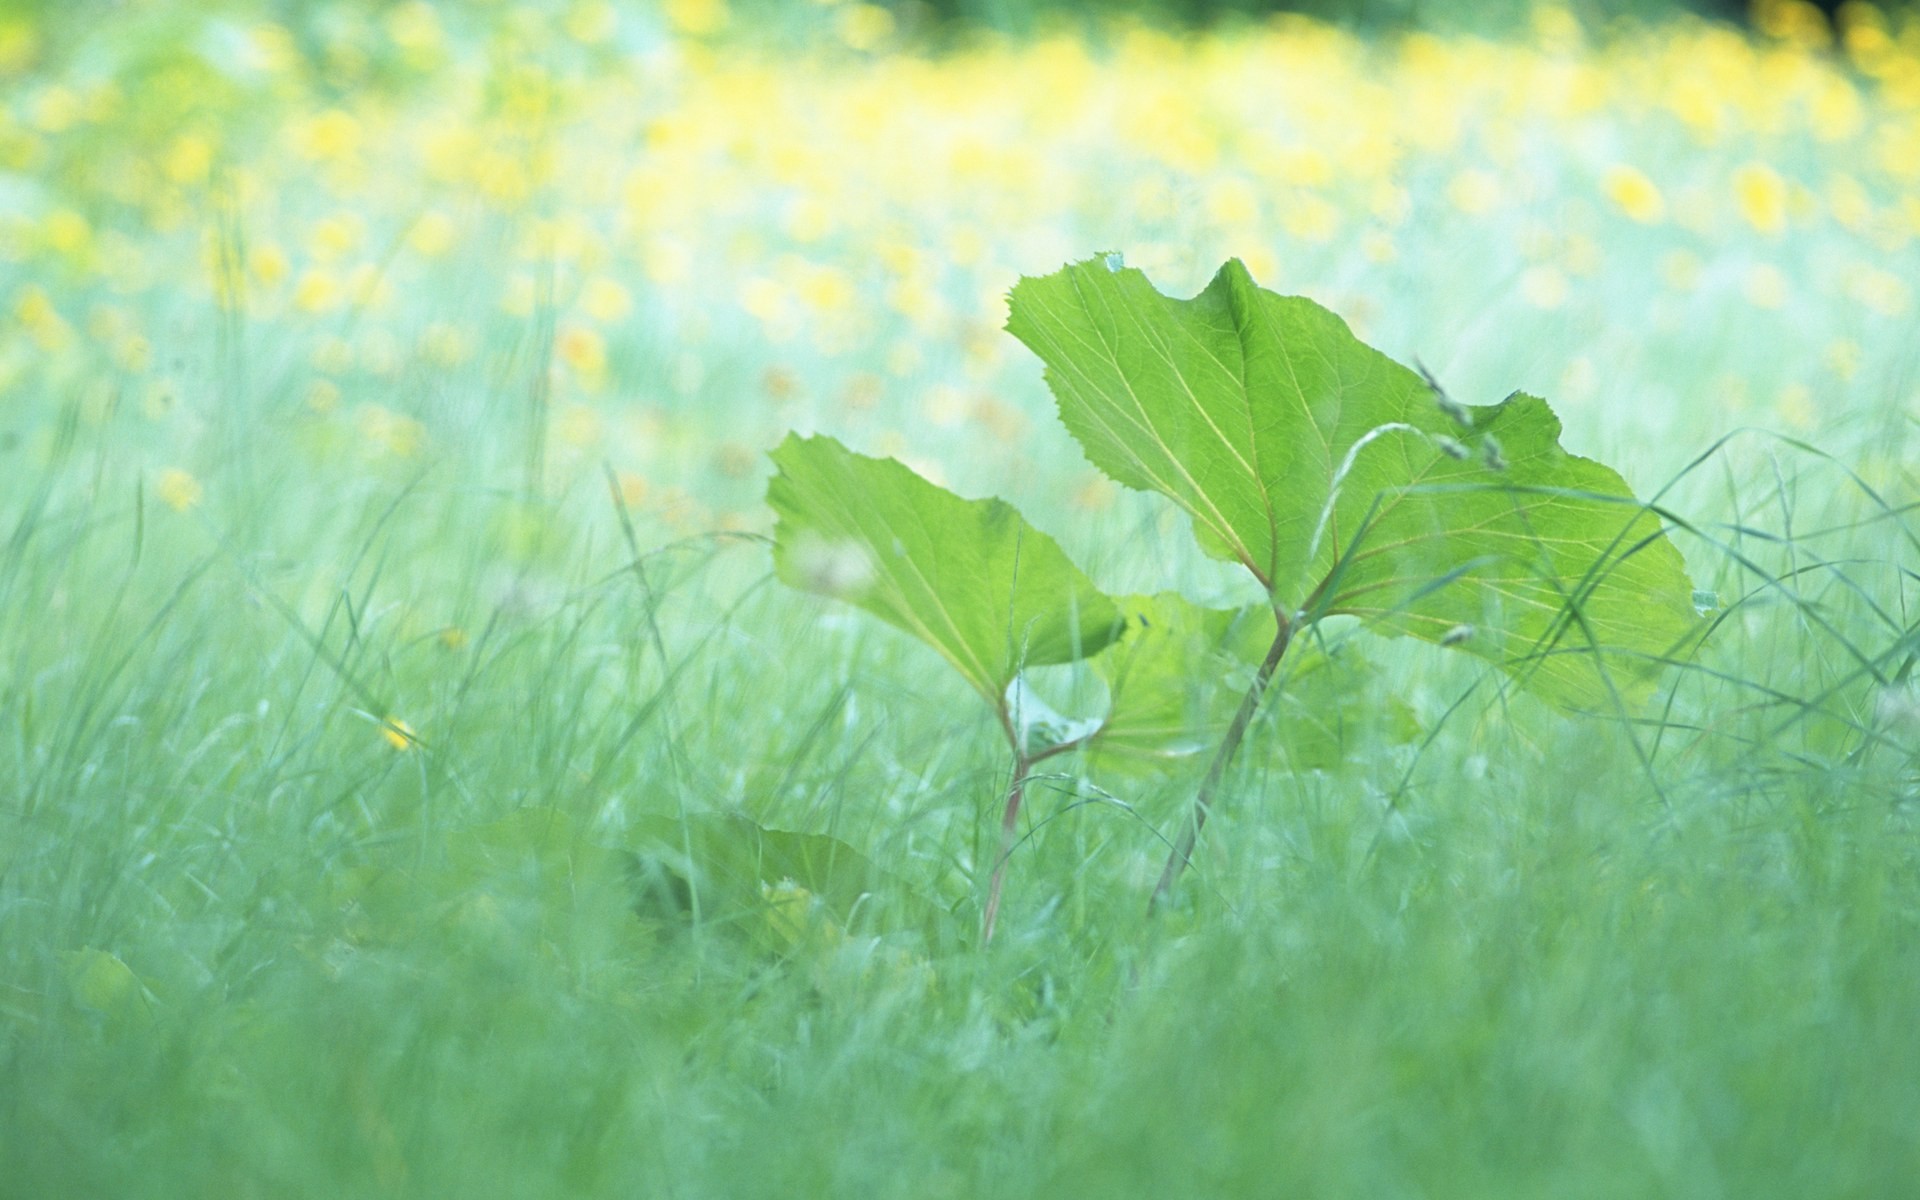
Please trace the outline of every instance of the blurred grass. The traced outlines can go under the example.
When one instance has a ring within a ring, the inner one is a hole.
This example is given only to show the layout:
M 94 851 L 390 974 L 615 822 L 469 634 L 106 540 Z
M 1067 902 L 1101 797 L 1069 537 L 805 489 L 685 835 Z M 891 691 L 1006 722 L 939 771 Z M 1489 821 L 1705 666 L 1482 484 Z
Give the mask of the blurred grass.
M 126 8 L 113 23 L 16 22 L 0 45 L 0 1135 L 0 1195 L 678 1194 L 1898 1194 L 1914 1171 L 1916 869 L 1913 279 L 1920 276 L 1920 26 L 1856 8 L 1838 40 L 1794 6 L 1754 36 L 1691 21 L 1605 36 L 1550 8 L 1500 43 L 1431 34 L 1369 38 L 1299 19 L 1192 37 L 1120 22 L 1083 37 L 984 38 L 935 52 L 857 6 L 804 10 L 802 48 L 769 54 L 747 6 L 528 8 Z M 775 588 L 760 544 L 763 450 L 794 426 L 904 457 L 969 494 L 1008 494 L 1113 589 L 1231 590 L 1158 507 L 1101 483 L 1054 424 L 1037 371 L 997 329 L 1012 279 L 1103 248 L 1188 291 L 1232 253 L 1273 286 L 1314 296 L 1475 403 L 1524 387 L 1554 400 L 1573 449 L 1612 461 L 1687 523 L 1677 537 L 1717 614 L 1714 639 L 1641 724 L 1568 721 L 1438 652 L 1387 646 L 1370 700 L 1410 704 L 1431 737 L 1411 747 L 1356 738 L 1338 768 L 1297 771 L 1257 739 L 1179 909 L 1149 925 L 1140 910 L 1191 777 L 1046 780 L 1011 872 L 1001 940 L 976 949 L 979 889 L 1007 767 L 960 686 L 903 637 Z M 844 907 L 775 879 L 665 877 L 734 817 L 847 842 L 903 892 Z

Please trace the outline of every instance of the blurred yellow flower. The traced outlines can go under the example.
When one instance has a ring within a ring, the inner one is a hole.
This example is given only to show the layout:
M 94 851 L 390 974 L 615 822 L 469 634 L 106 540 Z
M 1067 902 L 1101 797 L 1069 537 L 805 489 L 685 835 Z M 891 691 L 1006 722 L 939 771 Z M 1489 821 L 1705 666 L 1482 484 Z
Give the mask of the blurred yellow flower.
M 1655 224 L 1665 219 L 1666 209 L 1664 198 L 1654 182 L 1640 171 L 1630 166 L 1616 165 L 1605 174 L 1602 183 L 1603 190 L 1618 209 L 1631 219 L 1642 224 Z
M 323 378 L 317 378 L 309 385 L 306 392 L 305 402 L 312 412 L 322 415 L 330 414 L 338 408 L 341 398 L 341 390 L 333 381 Z
M 584 45 L 599 45 L 610 41 L 618 28 L 618 9 L 608 0 L 583 0 L 570 6 L 562 23 L 567 36 Z
M 341 301 L 342 291 L 339 282 L 332 273 L 319 268 L 315 268 L 304 272 L 296 283 L 293 294 L 293 303 L 300 311 L 311 314 L 323 313 L 335 307 Z
M 380 733 L 383 740 L 396 751 L 404 752 L 410 750 L 418 743 L 414 729 L 405 721 L 396 717 L 389 716 L 380 723 Z
M 129 374 L 142 374 L 151 367 L 152 353 L 151 344 L 147 338 L 138 334 L 129 334 L 117 340 L 113 352 L 114 359 L 119 368 Z
M 1901 276 L 1879 268 L 1862 268 L 1854 273 L 1848 290 L 1855 299 L 1879 315 L 1891 317 L 1905 314 L 1910 305 L 1911 291 L 1907 282 Z
M 1873 216 L 1874 206 L 1865 189 L 1857 179 L 1850 175 L 1840 173 L 1829 182 L 1827 192 L 1828 207 L 1836 223 L 1849 231 L 1858 232 L 1866 226 Z
M 419 342 L 420 355 L 431 365 L 442 368 L 457 367 L 468 361 L 472 353 L 471 341 L 456 325 L 445 321 L 435 321 L 421 331 Z
M 1822 358 L 1829 371 L 1843 382 L 1851 381 L 1858 373 L 1864 357 L 1864 351 L 1859 343 L 1850 338 L 1841 337 L 1829 343 Z
M 664 0 L 663 9 L 669 23 L 678 32 L 694 36 L 706 36 L 720 32 L 729 22 L 731 14 L 726 0 Z
M 1206 209 L 1209 219 L 1220 226 L 1239 227 L 1253 224 L 1261 217 L 1257 194 L 1253 187 L 1245 178 L 1234 175 L 1222 175 L 1209 184 L 1206 196 Z
M 54 84 L 41 90 L 34 99 L 30 111 L 33 126 L 45 133 L 56 134 L 65 132 L 83 120 L 85 110 L 82 97 L 70 88 Z
M 867 51 L 875 49 L 892 36 L 896 26 L 895 18 L 889 9 L 873 3 L 849 3 L 839 8 L 836 17 L 836 28 L 842 41 L 854 50 Z
M 38 285 L 28 284 L 17 293 L 14 311 L 16 318 L 41 349 L 50 353 L 63 349 L 73 340 L 72 328 L 60 314 L 45 289 Z
M 823 313 L 840 312 L 851 308 L 856 300 L 856 294 L 852 282 L 844 272 L 830 266 L 818 266 L 806 271 L 794 291 L 801 303 L 814 312 Z
M 1470 168 L 1458 172 L 1449 183 L 1447 190 L 1448 199 L 1458 210 L 1469 215 L 1484 215 L 1493 209 L 1501 198 L 1501 187 L 1498 177 L 1484 169 Z
M 163 170 L 168 179 L 176 184 L 185 185 L 201 183 L 206 180 L 213 164 L 215 151 L 214 144 L 207 138 L 195 133 L 182 133 L 170 143 L 163 159 Z
M 449 252 L 456 243 L 458 230 L 452 218 L 438 209 L 426 211 L 414 223 L 407 233 L 407 244 L 415 253 L 427 258 L 438 258 Z
M 533 277 L 524 273 L 516 273 L 506 279 L 499 303 L 502 313 L 519 318 L 529 317 L 534 313 L 538 298 L 539 289 Z
M 1703 270 L 1703 264 L 1697 255 L 1687 250 L 1674 250 L 1665 255 L 1661 262 L 1661 277 L 1666 286 L 1677 292 L 1689 292 L 1698 286 Z
M 277 242 L 263 241 L 249 246 L 247 251 L 248 269 L 254 280 L 265 288 L 273 288 L 286 279 L 290 273 L 291 265 L 287 255 Z
M 317 221 L 310 228 L 308 250 L 316 261 L 322 263 L 335 262 L 356 250 L 364 241 L 366 234 L 366 222 L 358 213 L 340 212 Z
M 379 405 L 366 405 L 359 411 L 358 428 L 365 445 L 374 450 L 402 458 L 411 458 L 419 454 L 426 440 L 426 429 L 418 420 L 399 414 Z
M 603 425 L 597 412 L 586 404 L 571 403 L 562 406 L 555 412 L 552 422 L 552 428 L 556 438 L 560 443 L 577 450 L 590 448 L 600 443 L 603 433 Z
M 1570 290 L 1566 276 L 1557 268 L 1542 265 L 1529 268 L 1521 275 L 1520 288 L 1522 296 L 1531 306 L 1545 310 L 1557 309 L 1566 303 Z
M 1789 285 L 1784 273 L 1770 264 L 1758 264 L 1751 268 L 1747 276 L 1744 289 L 1747 300 L 1756 307 L 1773 310 L 1781 309 L 1785 306 L 1789 296 Z
M 556 339 L 555 350 L 556 356 L 578 375 L 590 380 L 597 380 L 604 374 L 607 363 L 605 341 L 598 332 L 589 328 L 574 326 L 561 331 Z
M 183 512 L 199 504 L 203 495 L 202 486 L 192 474 L 176 467 L 161 471 L 155 482 L 155 495 L 163 503 L 174 510 Z
M 1789 428 L 1805 431 L 1814 427 L 1818 413 L 1813 403 L 1811 390 L 1804 384 L 1794 383 L 1784 387 L 1776 401 L 1776 413 Z
M 27 18 L 15 16 L 0 20 L 0 76 L 24 74 L 35 62 L 39 54 L 40 42 L 33 25 Z
M 631 295 L 623 286 L 613 280 L 603 277 L 594 277 L 583 286 L 580 298 L 580 305 L 594 320 L 608 324 L 622 320 L 631 313 L 633 306 Z
M 646 502 L 649 492 L 648 482 L 642 477 L 629 472 L 618 472 L 615 477 L 620 503 L 629 509 L 637 508 Z
M 92 227 L 85 217 L 70 209 L 59 209 L 47 214 L 42 223 L 42 236 L 47 247 L 62 257 L 71 260 L 81 257 L 91 245 Z
M 445 35 L 437 12 L 432 5 L 421 0 L 408 0 L 389 9 L 385 16 L 385 23 L 388 35 L 394 44 L 414 56 L 417 62 L 430 59 L 442 47 Z
M 1733 177 L 1735 197 L 1742 217 L 1758 232 L 1772 236 L 1783 233 L 1787 225 L 1788 188 L 1781 177 L 1764 163 L 1749 163 L 1736 170 Z
M 336 161 L 354 154 L 361 144 L 362 132 L 360 122 L 352 115 L 342 110 L 331 109 L 312 117 L 296 130 L 296 143 L 301 152 L 310 158 L 326 161 Z

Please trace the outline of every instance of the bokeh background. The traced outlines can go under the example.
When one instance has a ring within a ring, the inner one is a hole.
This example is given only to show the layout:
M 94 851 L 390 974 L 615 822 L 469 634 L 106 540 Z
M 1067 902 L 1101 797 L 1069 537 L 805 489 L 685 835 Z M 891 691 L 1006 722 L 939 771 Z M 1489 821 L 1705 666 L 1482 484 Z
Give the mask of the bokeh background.
M 1096 251 L 1118 250 L 1171 291 L 1194 290 L 1230 254 L 1270 287 L 1313 295 L 1399 358 L 1418 358 L 1465 398 L 1485 403 L 1524 386 L 1562 405 L 1576 446 L 1645 464 L 1643 487 L 1727 425 L 1756 419 L 1794 432 L 1823 427 L 1893 454 L 1906 434 L 1883 399 L 1912 386 L 1907 340 L 1920 224 L 1920 24 L 1866 4 L 1761 3 L 1749 13 L 1610 5 L 1332 3 L 1288 13 L 1234 7 L 814 3 L 12 4 L 0 10 L 0 280 L 11 319 L 0 346 L 0 391 L 62 398 L 88 427 L 109 424 L 111 472 L 242 516 L 266 510 L 250 447 L 300 445 L 320 476 L 440 462 L 545 503 L 612 466 L 637 507 L 677 531 L 758 525 L 759 452 L 788 427 L 826 427 L 982 489 L 1010 487 L 1044 503 L 1104 505 L 1111 496 L 1053 429 L 1032 367 L 1000 330 L 1010 283 Z M 13 462 L 53 435 L 59 404 L 0 408 Z
M 0 1195 L 1192 1195 L 1904 1195 L 1920 1170 L 1916 849 L 1915 419 L 1920 407 L 1920 19 L 1900 5 L 1569 3 L 867 3 L 862 0 L 0 2 Z M 1002 329 L 1012 283 L 1105 252 L 1185 295 L 1235 255 L 1269 288 L 1311 296 L 1470 404 L 1526 389 L 1552 401 L 1570 450 L 1605 460 L 1666 507 L 1716 633 L 1642 721 L 1572 720 L 1513 693 L 1468 655 L 1348 637 L 1325 761 L 1291 760 L 1270 703 L 1178 908 L 1149 923 L 1141 911 L 1200 766 L 1036 782 L 994 946 L 976 937 L 1008 763 L 988 716 L 933 654 L 890 629 L 770 580 L 765 452 L 791 430 L 828 432 L 970 495 L 1006 495 L 1113 593 L 1177 588 L 1199 602 L 1257 601 L 1162 505 L 1103 480 L 1058 425 L 1037 365 Z M 887 872 L 840 889 L 766 849 L 824 837 Z M 689 911 L 645 873 L 666 860 L 739 876 Z

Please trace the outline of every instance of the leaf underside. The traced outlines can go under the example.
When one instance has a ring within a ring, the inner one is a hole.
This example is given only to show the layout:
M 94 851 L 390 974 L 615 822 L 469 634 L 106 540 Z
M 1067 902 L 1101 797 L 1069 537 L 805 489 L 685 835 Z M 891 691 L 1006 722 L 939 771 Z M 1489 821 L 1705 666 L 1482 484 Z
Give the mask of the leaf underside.
M 778 470 L 769 485 L 768 501 L 777 516 L 773 556 L 778 576 L 791 586 L 848 601 L 921 639 L 940 653 L 993 705 L 1003 704 L 1007 687 L 1022 667 L 1066 663 L 1100 652 L 1125 629 L 1120 611 L 1071 561 L 1053 539 L 1033 528 L 1004 500 L 966 500 L 925 480 L 899 462 L 856 454 L 831 438 L 790 436 L 771 454 Z
M 1123 485 L 1164 494 L 1190 515 L 1198 542 L 1209 554 L 1245 565 L 1287 613 L 1358 615 L 1382 630 L 1457 646 L 1492 660 L 1550 699 L 1577 708 L 1635 699 L 1698 625 L 1684 563 L 1655 516 L 1639 504 L 1617 471 L 1561 449 L 1559 422 L 1543 400 L 1519 393 L 1498 405 L 1447 410 L 1421 376 L 1360 342 L 1339 317 L 1309 300 L 1261 290 L 1238 260 L 1228 261 L 1205 290 L 1188 301 L 1164 296 L 1139 272 L 1092 259 L 1015 286 L 1008 329 L 1042 359 L 1064 423 L 1096 466 Z

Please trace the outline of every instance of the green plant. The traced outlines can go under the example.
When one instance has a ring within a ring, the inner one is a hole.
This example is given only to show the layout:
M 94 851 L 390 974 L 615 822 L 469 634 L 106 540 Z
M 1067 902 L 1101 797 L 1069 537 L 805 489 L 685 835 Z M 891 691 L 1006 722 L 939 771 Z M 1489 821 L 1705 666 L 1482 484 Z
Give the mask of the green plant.
M 1562 450 L 1559 423 L 1543 399 L 1516 393 L 1495 406 L 1458 405 L 1433 381 L 1361 343 L 1337 316 L 1308 300 L 1262 290 L 1235 259 L 1196 298 L 1172 300 L 1110 254 L 1015 287 L 1008 330 L 1041 358 L 1063 422 L 1097 467 L 1123 486 L 1162 493 L 1190 516 L 1197 543 L 1210 555 L 1242 565 L 1268 594 L 1268 633 L 1250 638 L 1248 613 L 1207 613 L 1171 594 L 1117 601 L 1100 593 L 1057 547 L 1002 500 L 963 501 L 894 462 L 861 457 L 828 438 L 790 439 L 775 452 L 776 568 L 789 585 L 850 601 L 929 642 L 952 663 L 993 708 L 1016 760 L 984 922 L 991 937 L 1004 864 L 1029 771 L 1050 756 L 1106 743 L 1136 752 L 1225 726 L 1152 896 L 1163 900 L 1183 869 L 1271 683 L 1301 633 L 1331 616 L 1352 616 L 1385 635 L 1410 636 L 1483 656 L 1543 698 L 1569 709 L 1631 713 L 1700 627 L 1685 566 L 1658 519 L 1611 468 Z M 1039 703 L 1023 672 L 1108 653 L 1109 708 L 1101 717 L 1069 721 Z M 1188 681 L 1238 660 L 1257 664 L 1230 715 L 1213 704 L 1194 717 L 1177 698 Z

